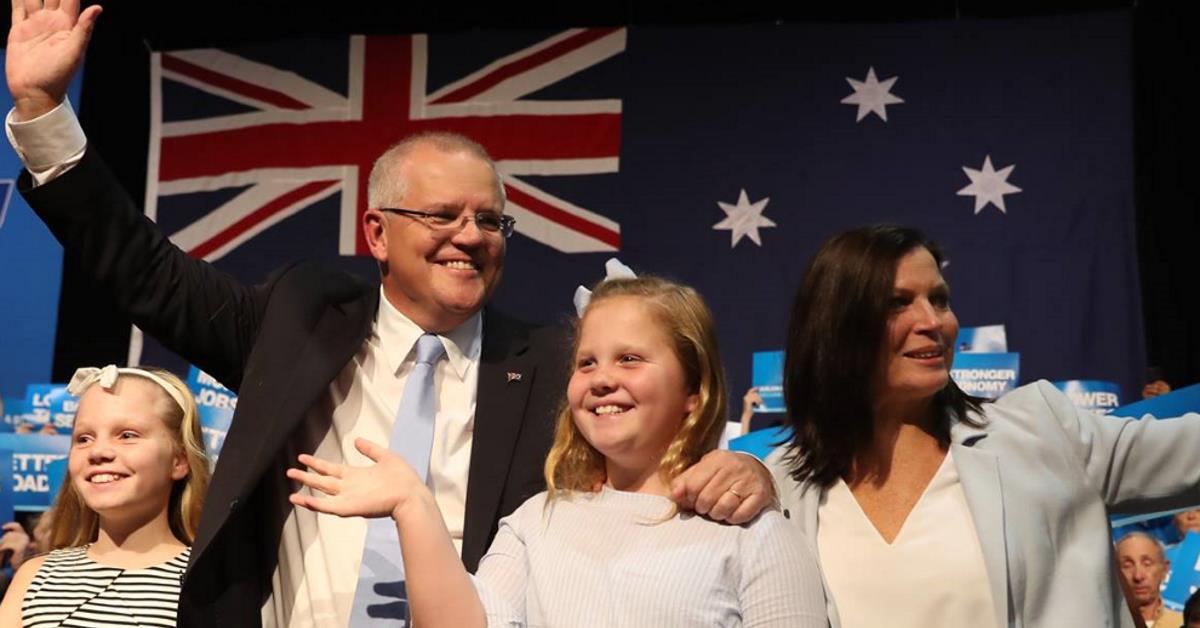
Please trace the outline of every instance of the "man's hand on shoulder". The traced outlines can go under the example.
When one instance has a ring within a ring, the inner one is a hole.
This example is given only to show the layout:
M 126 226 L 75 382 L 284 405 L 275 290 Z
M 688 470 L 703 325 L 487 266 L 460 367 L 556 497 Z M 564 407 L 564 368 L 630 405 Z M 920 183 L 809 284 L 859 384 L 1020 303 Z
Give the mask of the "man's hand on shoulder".
M 766 508 L 774 506 L 777 501 L 776 489 L 769 470 L 757 459 L 750 455 L 722 450 L 714 450 L 705 455 L 701 460 L 681 474 L 672 483 L 672 498 L 681 509 L 691 510 L 715 520 L 735 524 L 741 524 L 750 521 Z

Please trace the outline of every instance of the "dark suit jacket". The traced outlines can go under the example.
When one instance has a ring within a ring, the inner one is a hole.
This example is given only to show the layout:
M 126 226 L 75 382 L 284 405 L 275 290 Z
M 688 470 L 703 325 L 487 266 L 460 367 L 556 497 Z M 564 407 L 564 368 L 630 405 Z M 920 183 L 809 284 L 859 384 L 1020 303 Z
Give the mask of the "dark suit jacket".
M 33 189 L 27 172 L 18 183 L 23 195 L 64 246 L 79 255 L 96 281 L 102 283 L 138 326 L 239 393 L 239 401 L 207 499 L 180 600 L 179 626 L 257 626 L 276 563 L 280 531 L 291 506 L 266 479 L 295 464 L 286 449 L 312 451 L 323 434 L 304 435 L 303 416 L 362 345 L 380 300 L 378 284 L 313 264 L 296 264 L 278 272 L 262 285 L 250 288 L 178 250 L 139 211 L 96 154 L 90 149 L 79 165 L 45 185 Z M 565 348 L 559 331 L 528 325 L 489 309 L 484 312 L 483 339 L 463 541 L 463 561 L 472 572 L 495 534 L 498 520 L 543 488 L 542 465 L 552 439 L 553 416 L 564 390 Z M 521 373 L 520 380 L 509 381 L 508 372 Z

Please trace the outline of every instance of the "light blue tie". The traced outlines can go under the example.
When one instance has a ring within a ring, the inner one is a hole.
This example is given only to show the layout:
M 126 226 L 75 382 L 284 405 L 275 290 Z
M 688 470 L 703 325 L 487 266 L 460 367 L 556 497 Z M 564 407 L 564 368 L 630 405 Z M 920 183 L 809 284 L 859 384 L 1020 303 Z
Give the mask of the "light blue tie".
M 407 601 L 401 552 L 395 524 L 390 517 L 368 519 L 368 532 L 350 620 L 351 627 L 371 626 L 382 620 L 407 620 Z M 391 432 L 389 448 L 402 456 L 424 481 L 427 477 L 437 405 L 434 377 L 437 362 L 446 350 L 437 335 L 425 334 L 418 338 L 416 345 L 416 361 L 406 381 L 398 413 Z

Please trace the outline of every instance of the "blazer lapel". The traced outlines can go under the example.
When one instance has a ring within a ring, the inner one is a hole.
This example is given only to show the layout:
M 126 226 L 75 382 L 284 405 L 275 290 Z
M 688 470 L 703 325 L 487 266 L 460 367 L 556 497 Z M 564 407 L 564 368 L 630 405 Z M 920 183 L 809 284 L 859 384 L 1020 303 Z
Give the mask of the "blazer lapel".
M 971 512 L 987 570 L 998 626 L 1010 626 L 1008 614 L 1009 583 L 1005 532 L 1003 495 L 1000 471 L 997 456 L 982 445 L 986 442 L 986 431 L 958 422 L 951 430 L 951 450 L 969 508 Z
M 328 305 L 306 339 L 293 351 L 284 352 L 273 346 L 276 355 L 286 356 L 281 363 L 259 364 L 256 371 L 248 371 L 241 388 L 238 407 L 216 471 L 204 512 L 217 520 L 202 522 L 198 536 L 193 545 L 192 565 L 198 560 L 214 534 L 252 491 L 302 420 L 305 413 L 358 350 L 370 328 L 379 301 L 377 287 L 354 300 Z M 286 342 L 296 343 L 295 337 L 288 339 L 270 339 Z
M 463 558 L 480 557 L 485 550 L 504 493 L 515 446 L 522 428 L 526 404 L 537 372 L 536 363 L 528 354 L 529 346 L 528 339 L 519 335 L 498 315 L 485 310 L 473 438 L 465 513 L 463 547 Z

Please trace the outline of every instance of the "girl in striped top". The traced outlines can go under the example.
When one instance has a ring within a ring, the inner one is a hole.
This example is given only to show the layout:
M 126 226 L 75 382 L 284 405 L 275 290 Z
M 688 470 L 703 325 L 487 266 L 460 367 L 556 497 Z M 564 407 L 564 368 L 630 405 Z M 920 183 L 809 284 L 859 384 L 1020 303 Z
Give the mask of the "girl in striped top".
M 290 470 L 287 476 L 329 497 L 293 493 L 293 504 L 340 516 L 393 517 L 400 537 L 409 607 L 415 626 L 520 626 L 825 627 L 827 622 L 820 576 L 811 552 L 778 510 L 769 509 L 745 526 L 727 525 L 676 510 L 669 497 L 671 480 L 716 447 L 725 424 L 726 390 L 711 312 L 693 289 L 651 276 L 601 282 L 583 309 L 575 340 L 574 366 L 546 466 L 547 491 L 534 496 L 501 522 L 498 533 L 473 580 L 463 569 L 431 493 L 399 455 L 360 438 L 355 446 L 378 464 L 369 468 L 337 465 L 303 454 L 299 460 L 312 471 Z M 734 506 L 744 498 L 735 484 L 722 499 Z
M 170 372 L 149 368 L 79 368 L 67 389 L 80 397 L 68 460 L 68 473 L 51 512 L 50 553 L 27 561 L 17 573 L 0 609 L 0 625 L 33 627 L 110 626 L 175 626 L 179 591 L 209 480 L 209 469 L 203 446 L 195 401 L 185 385 Z

